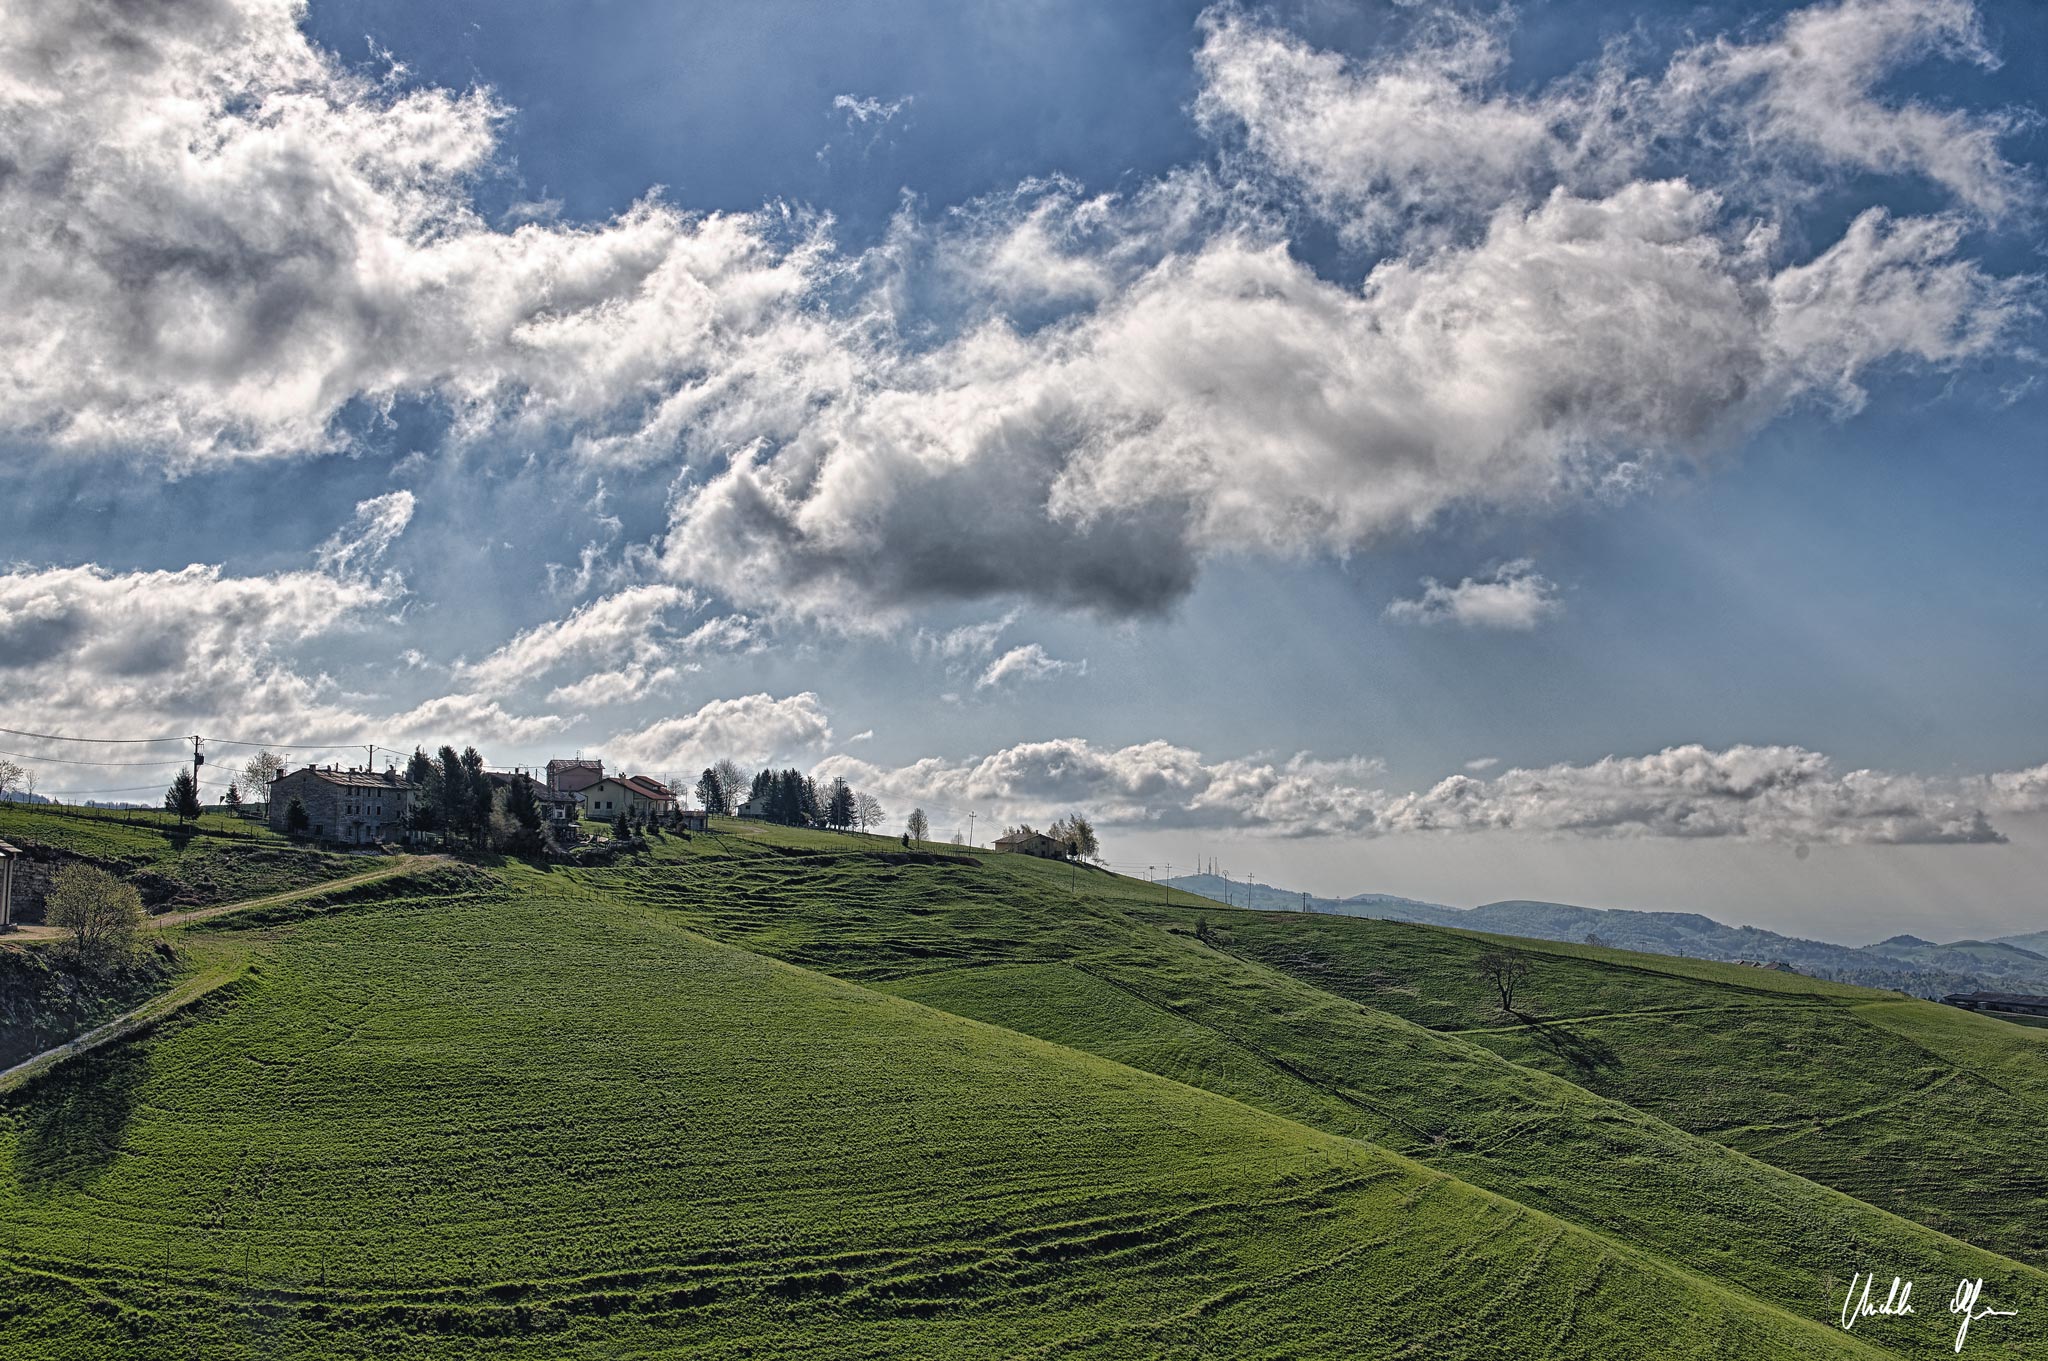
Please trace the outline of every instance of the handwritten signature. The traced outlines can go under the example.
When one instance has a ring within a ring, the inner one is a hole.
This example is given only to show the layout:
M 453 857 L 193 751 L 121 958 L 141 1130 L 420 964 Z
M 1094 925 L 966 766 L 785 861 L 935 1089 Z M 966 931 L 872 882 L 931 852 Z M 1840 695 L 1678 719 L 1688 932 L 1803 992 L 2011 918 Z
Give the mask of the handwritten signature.
M 1911 1298 L 1915 1282 L 1894 1276 L 1882 1300 L 1873 1300 L 1877 1279 L 1875 1273 L 1866 1274 L 1854 1273 L 1841 1309 L 1840 1325 L 1845 1331 L 1852 1330 L 1862 1319 L 1914 1315 Z M 1958 1354 L 1962 1351 L 1972 1324 L 1988 1318 L 2014 1317 L 2018 1311 L 1978 1306 L 1984 1283 L 1982 1278 L 1966 1278 L 1958 1282 L 1949 1304 L 1949 1314 L 1961 1319 L 1953 1349 Z M 1857 1288 L 1858 1280 L 1862 1282 L 1860 1297 Z

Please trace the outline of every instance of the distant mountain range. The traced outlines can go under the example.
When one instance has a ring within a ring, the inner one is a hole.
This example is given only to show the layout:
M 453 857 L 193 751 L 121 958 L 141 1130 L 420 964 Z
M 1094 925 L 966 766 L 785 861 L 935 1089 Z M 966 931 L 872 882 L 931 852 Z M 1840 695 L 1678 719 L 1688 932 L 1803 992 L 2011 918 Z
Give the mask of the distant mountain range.
M 1933 997 L 1952 992 L 1991 991 L 2048 994 L 2048 930 L 1986 941 L 1968 940 L 1938 943 L 1903 934 L 1863 948 L 1788 936 L 1752 926 L 1733 927 L 1696 913 L 1602 909 L 1528 900 L 1501 901 L 1467 909 L 1381 894 L 1331 899 L 1257 883 L 1230 882 L 1218 875 L 1200 874 L 1165 880 L 1175 890 L 1261 910 L 1308 911 L 1395 920 L 1540 939 L 1601 944 L 1634 951 L 1720 960 L 1783 964 L 1804 975 Z

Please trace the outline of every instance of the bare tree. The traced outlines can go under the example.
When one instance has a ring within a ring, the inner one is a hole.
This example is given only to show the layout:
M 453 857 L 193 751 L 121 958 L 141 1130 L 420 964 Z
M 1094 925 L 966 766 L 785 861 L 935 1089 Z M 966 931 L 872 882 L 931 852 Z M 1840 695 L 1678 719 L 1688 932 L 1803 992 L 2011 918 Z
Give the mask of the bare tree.
M 752 796 L 752 781 L 733 760 L 726 758 L 716 762 L 711 769 L 721 788 L 726 813 L 733 813 Z
M 261 801 L 268 812 L 269 790 L 272 782 L 284 772 L 284 760 L 277 755 L 266 750 L 255 754 L 246 762 L 242 772 L 241 785 L 250 799 Z
M 855 798 L 855 820 L 861 831 L 866 832 L 871 828 L 880 826 L 884 817 L 884 812 L 877 798 L 869 793 L 856 793 Z
M 96 962 L 124 957 L 133 950 L 135 940 L 146 920 L 139 895 L 133 886 L 95 867 L 73 862 L 57 871 L 46 901 L 47 921 L 71 934 L 73 946 L 81 958 Z
M 1489 950 L 1478 958 L 1477 972 L 1496 992 L 1500 1010 L 1505 1013 L 1516 1014 L 1514 1004 L 1516 993 L 1531 975 L 1533 970 L 1530 960 L 1521 952 L 1512 948 Z
M 922 808 L 915 808 L 909 816 L 907 824 L 908 835 L 916 842 L 929 839 L 929 822 Z
M 4 799 L 6 795 L 24 784 L 28 773 L 24 767 L 11 760 L 0 758 L 0 799 Z

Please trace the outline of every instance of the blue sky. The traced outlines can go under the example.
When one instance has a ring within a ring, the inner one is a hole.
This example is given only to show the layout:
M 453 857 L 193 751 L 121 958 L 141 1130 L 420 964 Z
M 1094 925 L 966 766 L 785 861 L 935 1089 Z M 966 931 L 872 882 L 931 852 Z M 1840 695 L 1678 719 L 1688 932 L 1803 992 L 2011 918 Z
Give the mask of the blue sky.
M 684 780 L 720 754 L 840 772 L 941 829 L 1090 809 L 1122 864 L 1216 857 L 1290 886 L 1468 900 L 1520 895 L 1695 910 L 1846 939 L 2030 929 L 2048 804 L 2048 489 L 2039 376 L 2044 13 L 2029 4 L 1864 0 L 1814 6 L 1483 6 L 376 4 L 192 0 L 156 27 L 112 5 L 8 19 L 0 71 L 0 342 L 11 362 L 0 441 L 0 639 L 14 728 L 76 735 L 250 737 L 309 758 L 331 743 L 473 741 L 504 766 L 579 751 Z M 83 770 L 46 761 L 41 788 L 95 790 Z M 22 738 L 23 765 L 72 749 Z

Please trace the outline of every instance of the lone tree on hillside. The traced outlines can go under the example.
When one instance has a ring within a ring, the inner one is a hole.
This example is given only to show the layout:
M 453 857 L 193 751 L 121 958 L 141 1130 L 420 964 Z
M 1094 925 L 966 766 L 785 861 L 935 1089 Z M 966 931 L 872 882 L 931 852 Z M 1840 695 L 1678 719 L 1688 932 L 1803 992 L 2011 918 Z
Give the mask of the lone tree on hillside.
M 10 759 L 0 759 L 0 800 L 20 786 L 27 777 L 26 769 Z
M 175 814 L 181 822 L 196 820 L 200 816 L 201 810 L 198 784 L 190 771 L 181 770 L 176 776 L 165 796 L 164 807 Z
M 304 802 L 295 794 L 291 799 L 286 812 L 286 830 L 289 836 L 304 837 L 310 829 L 310 818 Z
M 242 801 L 238 786 L 234 783 L 230 783 L 224 797 L 224 802 L 231 813 L 238 813 Z
M 250 798 L 262 801 L 267 810 L 270 784 L 284 771 L 284 763 L 281 757 L 268 751 L 261 751 L 246 762 L 241 773 L 241 784 Z
M 45 902 L 48 922 L 70 933 L 71 943 L 81 959 L 95 963 L 116 961 L 129 955 L 146 919 L 139 895 L 133 886 L 95 867 L 74 863 L 59 869 Z
M 728 815 L 733 811 L 726 801 L 726 789 L 715 768 L 705 768 L 696 785 L 696 794 L 700 804 L 708 814 L 716 816 Z
M 1512 947 L 1488 951 L 1478 958 L 1477 967 L 1479 974 L 1496 992 L 1500 1010 L 1505 1013 L 1516 1014 L 1514 1004 L 1516 993 L 1532 974 L 1533 968 L 1527 956 Z
M 922 808 L 914 808 L 909 817 L 907 823 L 907 831 L 910 838 L 916 841 L 923 841 L 929 839 L 929 822 Z

